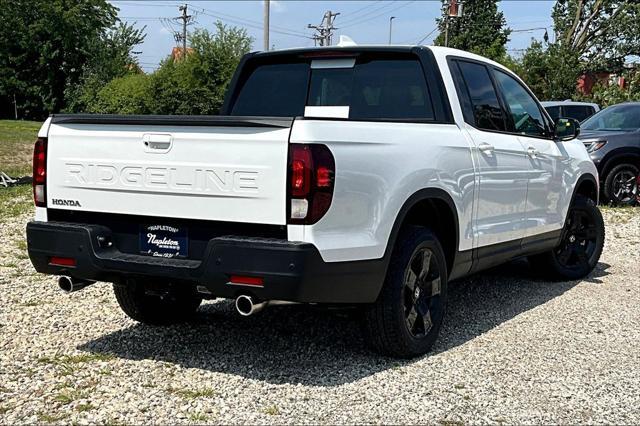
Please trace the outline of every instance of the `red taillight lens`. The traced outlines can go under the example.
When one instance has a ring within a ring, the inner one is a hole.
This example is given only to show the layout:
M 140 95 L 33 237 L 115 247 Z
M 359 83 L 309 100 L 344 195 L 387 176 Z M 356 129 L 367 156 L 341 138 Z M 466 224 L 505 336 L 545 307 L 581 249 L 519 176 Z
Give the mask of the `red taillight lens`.
M 288 196 L 288 222 L 294 224 L 312 224 L 317 222 L 328 210 L 331 204 L 334 186 L 335 166 L 334 158 L 327 146 L 318 144 L 291 144 L 289 151 L 289 181 Z
M 39 207 L 46 207 L 46 162 L 47 140 L 46 138 L 38 138 L 34 146 L 33 163 L 33 193 L 35 205 Z
M 60 257 L 50 257 L 49 259 L 49 263 L 50 265 L 59 266 L 64 266 L 75 267 L 76 265 L 76 261 L 74 258 Z

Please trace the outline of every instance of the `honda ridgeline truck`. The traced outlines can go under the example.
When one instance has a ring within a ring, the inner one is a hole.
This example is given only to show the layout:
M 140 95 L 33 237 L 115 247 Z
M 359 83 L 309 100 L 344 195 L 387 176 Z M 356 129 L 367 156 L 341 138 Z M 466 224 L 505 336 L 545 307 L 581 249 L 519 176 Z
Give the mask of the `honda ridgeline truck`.
M 604 239 L 604 224 L 597 206 L 598 173 L 578 135 L 578 123 L 564 118 L 554 123 L 524 83 L 507 68 L 477 55 L 440 47 L 367 47 L 349 46 L 252 53 L 243 58 L 232 80 L 220 116 L 53 115 L 42 125 L 34 151 L 35 218 L 27 227 L 29 257 L 38 272 L 62 276 L 58 284 L 71 292 L 98 281 L 111 282 L 122 310 L 133 319 L 147 324 L 169 324 L 191 316 L 204 298 L 235 298 L 238 312 L 247 316 L 270 304 L 295 303 L 354 305 L 361 307 L 368 341 L 377 351 L 399 357 L 412 357 L 428 351 L 435 341 L 445 314 L 448 282 L 525 255 L 540 270 L 558 279 L 579 279 L 590 273 L 600 257 Z

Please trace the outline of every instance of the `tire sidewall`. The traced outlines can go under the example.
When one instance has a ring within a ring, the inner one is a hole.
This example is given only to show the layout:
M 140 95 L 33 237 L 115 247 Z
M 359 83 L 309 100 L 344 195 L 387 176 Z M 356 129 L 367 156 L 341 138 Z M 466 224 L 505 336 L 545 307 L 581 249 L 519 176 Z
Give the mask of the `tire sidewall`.
M 391 295 L 392 299 L 386 302 L 392 305 L 393 312 L 394 326 L 401 335 L 401 341 L 405 347 L 404 350 L 413 356 L 424 353 L 429 350 L 434 343 L 439 333 L 446 311 L 447 289 L 447 265 L 441 245 L 432 233 L 428 229 L 415 227 L 403 232 L 399 245 L 393 254 L 393 259 L 388 272 L 385 285 L 392 289 Z M 415 253 L 424 247 L 430 249 L 435 257 L 440 274 L 441 283 L 437 317 L 432 317 L 433 325 L 430 331 L 423 337 L 417 338 L 411 334 L 406 325 L 404 314 L 404 287 L 406 270 Z

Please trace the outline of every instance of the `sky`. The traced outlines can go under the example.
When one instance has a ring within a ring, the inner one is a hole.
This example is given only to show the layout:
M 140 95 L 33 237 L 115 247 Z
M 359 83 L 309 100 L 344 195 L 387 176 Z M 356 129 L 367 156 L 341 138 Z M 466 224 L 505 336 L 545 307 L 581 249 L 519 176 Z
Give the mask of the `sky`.
M 389 36 L 389 17 L 394 16 L 392 35 L 392 42 L 396 44 L 415 44 L 422 40 L 422 44 L 430 44 L 437 35 L 435 18 L 441 14 L 441 1 L 409 0 L 300 1 L 271 0 L 270 27 L 270 45 L 276 49 L 313 46 L 313 30 L 307 28 L 308 24 L 320 24 L 322 17 L 327 10 L 340 13 L 335 20 L 334 44 L 338 41 L 340 35 L 347 35 L 359 44 L 387 44 Z M 174 0 L 108 0 L 119 9 L 119 18 L 140 28 L 146 26 L 146 38 L 144 43 L 135 49 L 142 68 L 147 72 L 153 71 L 176 44 L 172 32 L 180 28 L 181 24 L 173 18 L 179 15 L 178 6 L 185 3 Z M 231 25 L 243 27 L 254 40 L 252 49 L 261 51 L 263 44 L 262 22 L 263 16 L 263 2 L 246 0 L 234 1 L 209 1 L 187 0 L 189 14 L 195 15 L 195 22 L 188 28 L 191 30 L 198 27 L 213 29 L 216 19 Z M 509 27 L 517 32 L 512 33 L 507 47 L 510 54 L 517 55 L 530 44 L 532 38 L 542 39 L 545 26 L 552 38 L 552 21 L 550 16 L 554 1 L 504 0 L 499 3 L 499 8 L 503 11 Z

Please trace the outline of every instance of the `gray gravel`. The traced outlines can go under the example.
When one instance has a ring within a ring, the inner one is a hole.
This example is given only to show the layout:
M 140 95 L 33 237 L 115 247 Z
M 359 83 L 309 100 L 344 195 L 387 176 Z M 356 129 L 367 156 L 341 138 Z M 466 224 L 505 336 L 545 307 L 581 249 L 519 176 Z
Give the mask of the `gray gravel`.
M 517 262 L 451 285 L 448 317 L 434 352 L 417 360 L 401 361 L 375 356 L 365 349 L 355 319 L 349 312 L 293 307 L 273 308 L 251 318 L 239 318 L 225 300 L 204 304 L 194 323 L 162 329 L 139 325 L 125 317 L 118 308 L 109 285 L 100 283 L 69 297 L 57 292 L 54 278 L 36 275 L 26 257 L 22 234 L 28 217 L 24 216 L 0 224 L 0 424 L 27 423 L 411 423 L 640 423 L 640 210 L 605 210 L 609 237 L 601 261 L 593 275 L 584 281 L 554 283 L 531 279 L 527 262 Z

